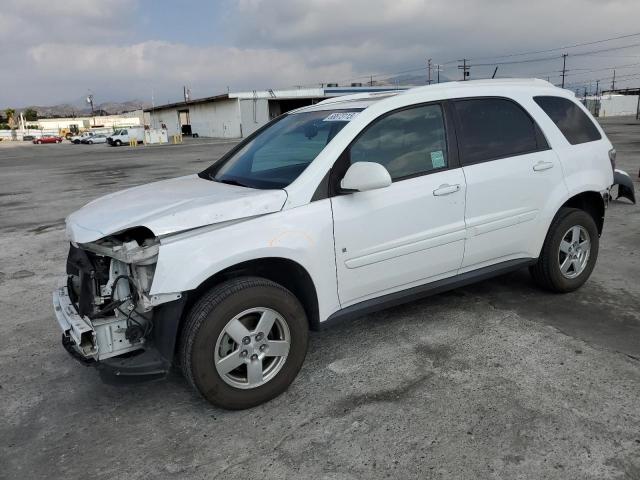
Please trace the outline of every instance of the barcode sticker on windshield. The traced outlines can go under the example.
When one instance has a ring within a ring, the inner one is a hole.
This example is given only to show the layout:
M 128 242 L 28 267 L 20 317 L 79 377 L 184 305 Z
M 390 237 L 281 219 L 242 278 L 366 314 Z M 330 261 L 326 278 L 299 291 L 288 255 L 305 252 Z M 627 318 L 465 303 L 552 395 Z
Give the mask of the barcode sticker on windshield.
M 348 122 L 350 121 L 357 116 L 360 112 L 335 112 L 326 117 L 323 121 L 339 121 Z

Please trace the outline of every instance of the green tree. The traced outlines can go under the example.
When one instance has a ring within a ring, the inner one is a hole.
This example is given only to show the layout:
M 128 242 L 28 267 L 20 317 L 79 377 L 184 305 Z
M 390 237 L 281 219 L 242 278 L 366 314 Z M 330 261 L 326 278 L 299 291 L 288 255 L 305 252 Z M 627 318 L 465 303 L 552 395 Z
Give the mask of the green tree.
M 10 108 L 6 108 L 8 109 L 5 109 L 5 115 L 10 128 L 14 128 L 15 126 L 15 109 Z
M 23 114 L 26 121 L 37 121 L 38 117 L 37 112 L 34 108 L 28 108 L 24 110 Z

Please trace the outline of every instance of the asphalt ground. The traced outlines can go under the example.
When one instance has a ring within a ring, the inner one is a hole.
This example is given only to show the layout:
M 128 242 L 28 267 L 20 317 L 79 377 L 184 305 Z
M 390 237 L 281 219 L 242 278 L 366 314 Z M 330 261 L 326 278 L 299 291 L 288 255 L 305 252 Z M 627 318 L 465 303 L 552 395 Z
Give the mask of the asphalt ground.
M 247 411 L 232 412 L 216 409 L 197 397 L 177 372 L 164 381 L 118 388 L 101 383 L 96 371 L 74 362 L 60 346 L 60 333 L 51 308 L 51 292 L 64 272 L 67 247 L 63 226 L 66 215 L 96 197 L 137 184 L 197 172 L 221 156 L 233 143 L 201 139 L 176 146 L 110 148 L 102 145 L 0 145 L 0 479 L 64 479 L 305 478 L 328 479 L 428 478 L 639 479 L 640 467 L 640 209 L 625 200 L 609 206 L 597 266 L 587 285 L 568 295 L 551 295 L 536 288 L 525 270 L 347 322 L 311 335 L 308 356 L 301 372 L 287 392 L 271 402 Z M 601 121 L 618 151 L 618 164 L 637 180 L 640 167 L 640 124 L 630 117 Z

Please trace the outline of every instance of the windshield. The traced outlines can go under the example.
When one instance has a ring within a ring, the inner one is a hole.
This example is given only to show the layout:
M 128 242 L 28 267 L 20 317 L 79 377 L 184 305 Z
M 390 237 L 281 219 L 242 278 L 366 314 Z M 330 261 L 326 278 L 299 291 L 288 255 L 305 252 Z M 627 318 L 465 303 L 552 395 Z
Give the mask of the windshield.
M 296 179 L 345 125 L 363 109 L 342 109 L 305 112 L 285 115 L 252 137 L 230 156 L 201 173 L 200 177 L 220 182 L 260 189 L 271 189 L 284 188 Z

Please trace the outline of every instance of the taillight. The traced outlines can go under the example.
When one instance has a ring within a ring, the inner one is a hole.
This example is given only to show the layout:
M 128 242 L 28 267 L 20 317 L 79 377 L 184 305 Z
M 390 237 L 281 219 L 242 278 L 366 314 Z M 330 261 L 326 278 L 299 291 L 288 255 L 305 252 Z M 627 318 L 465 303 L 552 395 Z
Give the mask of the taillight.
M 616 161 L 616 151 L 613 147 L 612 149 L 610 149 L 608 153 L 612 169 L 613 170 L 615 171 Z

